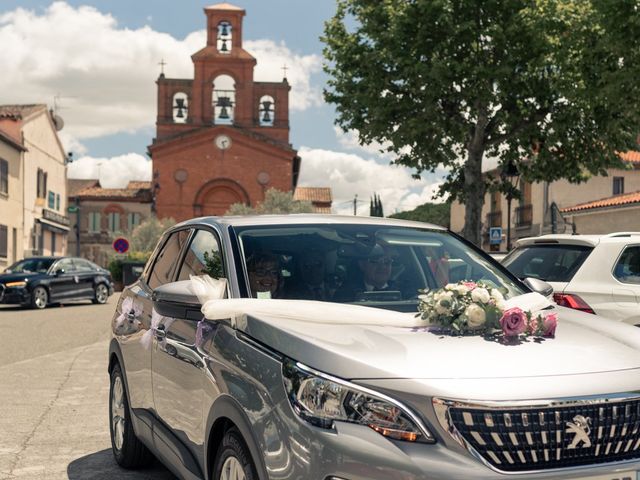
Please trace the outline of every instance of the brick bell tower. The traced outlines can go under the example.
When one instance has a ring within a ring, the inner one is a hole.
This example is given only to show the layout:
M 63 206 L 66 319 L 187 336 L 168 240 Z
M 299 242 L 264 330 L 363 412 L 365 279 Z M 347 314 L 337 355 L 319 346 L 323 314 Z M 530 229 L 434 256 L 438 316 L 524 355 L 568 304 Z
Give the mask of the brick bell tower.
M 156 210 L 159 218 L 170 217 L 180 221 L 196 216 L 223 215 L 231 204 L 239 202 L 254 206 L 263 200 L 266 189 L 273 187 L 283 191 L 294 190 L 298 178 L 300 159 L 289 143 L 289 85 L 285 77 L 281 82 L 254 82 L 253 76 L 256 60 L 242 47 L 243 19 L 246 11 L 226 2 L 203 9 L 207 19 L 207 45 L 191 57 L 194 67 L 193 79 L 167 79 L 162 72 L 157 81 L 157 132 L 149 151 L 153 162 L 154 181 L 156 186 Z

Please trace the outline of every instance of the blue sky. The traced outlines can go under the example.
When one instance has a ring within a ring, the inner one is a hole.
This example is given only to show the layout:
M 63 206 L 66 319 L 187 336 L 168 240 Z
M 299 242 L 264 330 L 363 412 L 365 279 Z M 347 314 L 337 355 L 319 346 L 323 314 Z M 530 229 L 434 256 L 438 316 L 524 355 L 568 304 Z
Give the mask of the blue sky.
M 151 167 L 143 156 L 154 135 L 156 79 L 159 72 L 158 62 L 163 58 L 167 61 L 166 75 L 175 78 L 192 78 L 190 55 L 204 45 L 205 16 L 202 8 L 215 3 L 190 0 L 95 0 L 79 1 L 3 0 L 0 4 L 0 66 L 11 74 L 0 77 L 0 103 L 44 103 L 57 105 L 66 125 L 61 134 L 61 139 L 77 160 L 69 169 L 69 177 L 99 177 L 105 186 L 116 186 L 131 178 L 143 179 L 150 175 Z M 388 212 L 410 209 L 430 199 L 437 178 L 433 176 L 422 181 L 411 180 L 411 170 L 389 165 L 391 157 L 379 154 L 377 146 L 360 147 L 353 132 L 342 133 L 334 127 L 335 110 L 321 99 L 326 77 L 321 68 L 323 23 L 336 11 L 332 0 L 238 0 L 232 3 L 246 10 L 243 29 L 245 48 L 257 58 L 256 80 L 281 80 L 283 62 L 290 68 L 287 75 L 292 86 L 291 105 L 291 141 L 303 159 L 300 185 L 332 186 L 336 213 L 349 213 L 354 194 L 364 200 L 361 213 L 368 211 L 368 200 L 374 191 L 379 193 Z

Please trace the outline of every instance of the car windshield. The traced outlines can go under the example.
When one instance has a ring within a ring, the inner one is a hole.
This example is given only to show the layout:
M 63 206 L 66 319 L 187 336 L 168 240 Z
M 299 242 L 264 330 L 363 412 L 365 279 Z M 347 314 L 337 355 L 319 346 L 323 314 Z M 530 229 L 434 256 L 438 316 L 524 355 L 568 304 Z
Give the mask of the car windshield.
M 437 289 L 459 281 L 481 281 L 502 289 L 506 298 L 522 294 L 522 290 L 495 262 L 469 247 L 454 236 L 445 231 L 391 226 L 338 224 L 326 225 L 304 225 L 237 227 L 235 231 L 239 239 L 246 270 L 249 295 L 258 298 L 305 299 L 369 305 L 405 311 L 415 311 L 419 289 Z
M 50 258 L 30 258 L 18 262 L 10 266 L 6 271 L 12 273 L 26 273 L 30 272 L 35 273 L 46 273 L 55 260 L 56 259 Z
M 518 247 L 503 260 L 502 264 L 517 277 L 522 279 L 530 277 L 553 282 L 569 282 L 586 259 L 592 250 L 592 247 L 580 245 L 538 244 L 528 246 Z

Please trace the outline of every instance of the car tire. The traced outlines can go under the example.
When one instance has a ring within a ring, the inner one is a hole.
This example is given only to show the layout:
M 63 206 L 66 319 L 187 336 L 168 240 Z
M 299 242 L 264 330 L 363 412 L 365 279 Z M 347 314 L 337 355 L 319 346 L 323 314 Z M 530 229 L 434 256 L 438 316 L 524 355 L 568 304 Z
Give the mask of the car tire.
M 109 408 L 109 422 L 112 451 L 116 461 L 122 468 L 133 469 L 148 465 L 153 458 L 153 456 L 142 442 L 137 438 L 133 429 L 124 379 L 120 365 L 116 364 L 111 372 L 110 383 Z
M 220 446 L 216 455 L 212 476 L 213 480 L 258 480 L 257 471 L 248 449 L 239 431 L 235 428 L 231 428 L 225 432 Z
M 91 301 L 95 304 L 106 304 L 109 296 L 109 289 L 104 283 L 100 283 L 94 287 L 94 297 Z
M 48 304 L 49 298 L 48 292 L 46 288 L 42 286 L 36 286 L 31 293 L 31 297 L 30 304 L 31 308 L 38 309 L 42 309 L 46 308 L 47 304 Z

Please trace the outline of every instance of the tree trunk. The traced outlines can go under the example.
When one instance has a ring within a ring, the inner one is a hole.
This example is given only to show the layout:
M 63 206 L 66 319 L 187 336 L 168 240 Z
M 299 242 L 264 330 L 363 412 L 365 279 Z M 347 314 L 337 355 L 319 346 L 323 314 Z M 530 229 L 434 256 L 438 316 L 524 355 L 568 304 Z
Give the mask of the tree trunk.
M 484 203 L 485 185 L 482 175 L 482 161 L 485 147 L 484 143 L 485 135 L 485 131 L 488 121 L 486 113 L 479 113 L 478 119 L 473 136 L 469 141 L 467 150 L 468 156 L 463 169 L 464 173 L 465 205 L 465 222 L 462 234 L 465 238 L 481 248 L 482 207 Z

